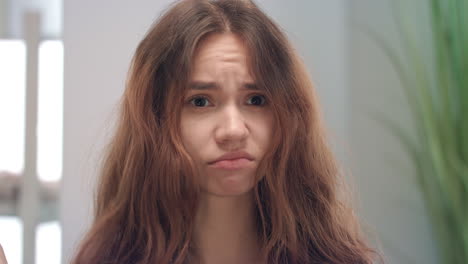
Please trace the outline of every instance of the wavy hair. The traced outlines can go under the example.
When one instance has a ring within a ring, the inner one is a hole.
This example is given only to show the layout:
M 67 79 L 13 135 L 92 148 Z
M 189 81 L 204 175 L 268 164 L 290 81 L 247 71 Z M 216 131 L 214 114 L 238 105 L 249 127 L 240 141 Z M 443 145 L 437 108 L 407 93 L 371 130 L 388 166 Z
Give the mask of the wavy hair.
M 248 50 L 250 70 L 258 87 L 264 91 L 271 105 L 277 125 L 271 145 L 257 168 L 258 183 L 254 188 L 258 237 L 262 243 L 262 256 L 265 263 L 371 263 L 378 253 L 368 245 L 352 209 L 344 199 L 339 199 L 342 175 L 328 144 L 315 91 L 304 65 L 280 28 L 251 1 L 233 0 L 188 0 L 176 2 L 155 22 L 137 48 L 131 64 L 125 91 L 123 95 L 115 134 L 109 144 L 103 163 L 95 198 L 95 217 L 90 229 L 81 243 L 72 263 L 77 264 L 104 263 L 176 263 L 198 263 L 192 237 L 200 187 L 193 161 L 181 143 L 179 119 L 184 96 L 192 69 L 194 53 L 199 42 L 208 35 L 229 32 L 239 36 Z

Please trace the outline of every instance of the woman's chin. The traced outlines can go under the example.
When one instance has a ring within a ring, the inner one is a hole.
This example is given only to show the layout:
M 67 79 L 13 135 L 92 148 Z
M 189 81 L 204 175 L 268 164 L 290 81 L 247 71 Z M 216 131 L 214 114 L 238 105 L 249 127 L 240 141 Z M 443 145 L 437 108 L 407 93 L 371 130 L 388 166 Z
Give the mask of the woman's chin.
M 207 185 L 204 189 L 207 193 L 218 196 L 240 196 L 244 195 L 252 190 L 254 186 L 254 177 L 249 173 L 233 173 L 229 175 L 218 175 L 209 179 L 210 180 Z
M 249 186 L 222 186 L 214 188 L 211 188 L 204 190 L 204 193 L 211 195 L 222 197 L 230 197 L 241 196 L 245 195 L 253 190 L 253 187 Z

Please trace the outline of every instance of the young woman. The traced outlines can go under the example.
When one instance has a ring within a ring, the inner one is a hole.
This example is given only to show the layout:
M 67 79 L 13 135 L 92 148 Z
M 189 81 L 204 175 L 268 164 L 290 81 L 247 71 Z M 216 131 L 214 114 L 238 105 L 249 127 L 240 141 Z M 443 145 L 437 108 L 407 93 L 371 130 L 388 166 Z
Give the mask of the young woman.
M 304 66 L 283 33 L 253 2 L 238 0 L 188 0 L 175 3 L 154 25 L 139 45 L 134 56 L 126 89 L 122 99 L 119 123 L 104 163 L 97 191 L 94 222 L 74 258 L 73 264 L 110 263 L 204 263 L 371 263 L 378 254 L 370 248 L 361 233 L 352 209 L 341 200 L 339 168 L 328 146 L 315 92 Z

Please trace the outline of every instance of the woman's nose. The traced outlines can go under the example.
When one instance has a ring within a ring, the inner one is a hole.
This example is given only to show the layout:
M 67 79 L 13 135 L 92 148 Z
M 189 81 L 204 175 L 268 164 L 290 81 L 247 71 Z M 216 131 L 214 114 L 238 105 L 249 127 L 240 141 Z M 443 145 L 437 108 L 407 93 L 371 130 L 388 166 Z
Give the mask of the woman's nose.
M 240 110 L 237 106 L 226 106 L 219 117 L 218 122 L 217 129 L 215 134 L 217 143 L 229 143 L 227 142 L 236 143 L 242 143 L 246 138 L 248 134 L 248 129 L 243 115 Z

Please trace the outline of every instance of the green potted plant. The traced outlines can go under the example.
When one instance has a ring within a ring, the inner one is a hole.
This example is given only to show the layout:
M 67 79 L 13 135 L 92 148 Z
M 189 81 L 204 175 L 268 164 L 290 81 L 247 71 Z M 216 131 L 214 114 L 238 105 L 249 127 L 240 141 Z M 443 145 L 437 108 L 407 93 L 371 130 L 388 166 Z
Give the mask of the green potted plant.
M 411 24 L 401 12 L 395 12 L 400 23 L 399 29 L 403 42 L 403 55 L 399 54 L 379 35 L 375 33 L 370 34 L 386 54 L 397 72 L 405 91 L 412 115 L 417 135 L 414 141 L 409 133 L 399 125 L 384 116 L 378 118 L 399 138 L 411 158 L 416 169 L 417 180 L 425 202 L 438 246 L 441 263 L 452 264 L 468 263 L 468 0 L 427 0 L 430 13 L 430 43 L 425 43 L 410 33 Z M 430 56 L 424 56 L 422 47 L 428 47 Z

